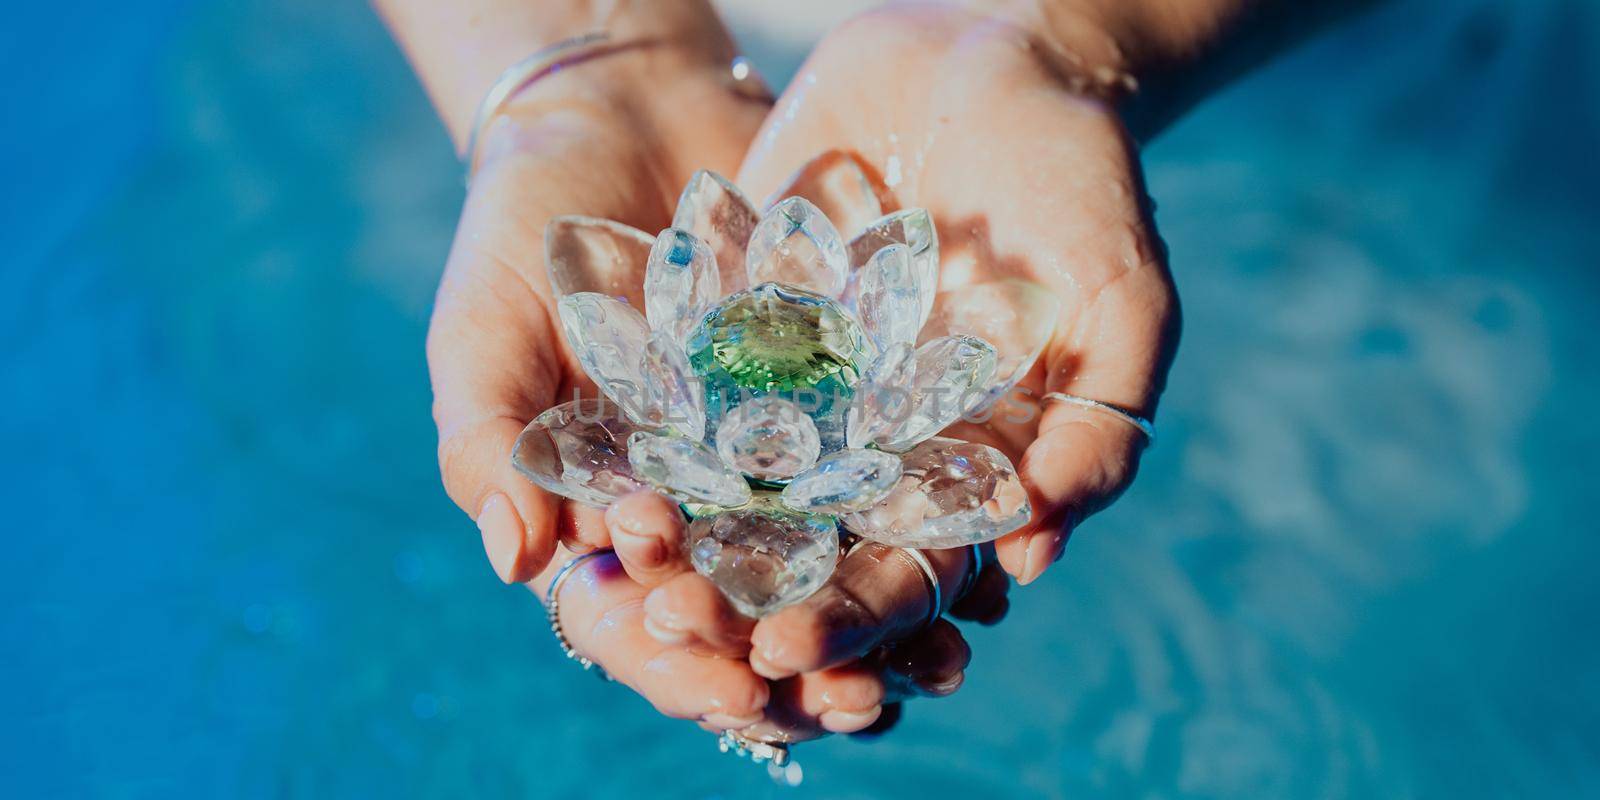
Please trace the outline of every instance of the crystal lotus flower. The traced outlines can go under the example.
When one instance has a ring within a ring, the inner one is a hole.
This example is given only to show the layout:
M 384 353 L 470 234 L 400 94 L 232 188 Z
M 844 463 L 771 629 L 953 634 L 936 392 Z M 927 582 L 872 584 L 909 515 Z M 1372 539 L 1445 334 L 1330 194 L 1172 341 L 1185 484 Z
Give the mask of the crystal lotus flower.
M 986 445 L 936 437 L 965 413 L 988 405 L 1025 375 L 1051 333 L 1058 307 L 1044 288 L 1014 279 L 970 286 L 938 296 L 938 241 L 931 217 L 921 208 L 884 214 L 871 194 L 848 216 L 873 220 L 847 240 L 817 205 L 799 196 L 782 199 L 761 216 L 730 182 L 702 171 L 684 189 L 672 226 L 655 237 L 608 220 L 557 217 L 546 231 L 547 259 L 564 333 L 583 368 L 605 395 L 557 405 L 530 423 L 516 444 L 512 463 L 536 485 L 579 502 L 601 505 L 645 485 L 677 499 L 692 520 L 686 545 L 691 562 L 744 613 L 759 617 L 810 595 L 828 579 L 838 559 L 840 529 L 889 545 L 949 547 L 992 540 L 1025 524 L 1032 512 L 1015 469 L 1003 453 Z

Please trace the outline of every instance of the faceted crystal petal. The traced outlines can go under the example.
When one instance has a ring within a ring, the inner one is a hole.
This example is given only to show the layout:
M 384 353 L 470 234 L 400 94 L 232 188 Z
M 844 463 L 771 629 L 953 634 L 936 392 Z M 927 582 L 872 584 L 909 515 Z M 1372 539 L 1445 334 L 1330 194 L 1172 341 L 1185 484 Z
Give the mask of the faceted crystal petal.
M 851 240 L 848 247 L 850 264 L 858 269 L 885 246 L 897 243 L 906 245 L 910 250 L 913 268 L 920 290 L 923 305 L 918 325 L 926 321 L 933 308 L 939 275 L 939 250 L 936 230 L 928 211 L 918 208 L 911 208 L 885 215 L 869 225 L 866 230 Z
M 869 439 L 879 448 L 893 452 L 904 451 L 933 436 L 960 417 L 985 390 L 993 376 L 995 367 L 995 350 L 983 340 L 964 336 L 949 336 L 931 341 L 918 348 L 912 356 L 909 381 L 896 386 L 911 398 L 898 419 L 884 412 L 890 405 L 881 403 L 861 404 L 862 429 L 876 431 Z M 903 367 L 896 376 L 903 378 L 906 373 Z M 890 384 L 877 388 L 888 391 Z M 880 397 L 891 392 L 879 391 Z
M 579 216 L 562 216 L 551 219 L 545 230 L 545 245 L 548 273 L 556 298 L 580 292 L 592 292 L 615 297 L 624 297 L 635 309 L 645 309 L 642 289 L 646 266 L 655 239 L 644 232 L 610 220 Z
M 916 367 L 913 346 L 901 343 L 884 350 L 867 369 L 858 385 L 848 413 L 846 442 L 850 448 L 864 448 L 894 425 L 910 417 L 913 400 L 911 389 Z
M 830 517 L 797 513 L 774 502 L 771 495 L 763 496 L 747 507 L 697 518 L 688 528 L 686 544 L 693 568 L 714 583 L 741 613 L 758 619 L 810 596 L 828 580 L 838 562 L 838 537 L 836 524 Z
M 873 179 L 869 177 L 859 158 L 850 152 L 836 149 L 824 152 L 802 166 L 773 197 L 780 198 L 795 196 L 803 197 L 815 204 L 842 234 L 850 235 L 863 230 L 884 212 Z
M 591 505 L 602 506 L 621 496 L 643 487 L 643 483 L 636 478 L 627 453 L 627 440 L 641 428 L 622 415 L 621 409 L 601 398 L 587 398 L 569 402 L 547 410 L 532 421 L 518 438 L 512 451 L 512 463 L 521 474 L 548 491 Z
M 841 517 L 841 523 L 860 536 L 896 547 L 950 548 L 993 540 L 1022 527 L 1031 517 L 1031 506 L 1013 465 L 1003 453 L 987 445 L 934 437 L 902 456 L 903 475 L 891 493 L 871 508 Z
M 813 420 L 795 403 L 775 396 L 751 398 L 737 406 L 724 417 L 717 433 L 717 449 L 723 461 L 746 475 L 762 480 L 781 480 L 790 478 L 815 464 L 821 451 L 819 433 Z
M 750 285 L 777 282 L 835 298 L 843 294 L 848 274 L 848 264 L 843 241 L 835 227 L 816 206 L 804 198 L 790 197 L 776 204 L 755 228 L 746 256 L 746 264 Z
M 560 298 L 558 309 L 566 338 L 584 370 L 606 396 L 619 405 L 628 416 L 643 425 L 654 425 L 643 399 L 643 357 L 650 332 L 643 316 L 631 306 L 613 297 L 591 292 L 581 292 Z
M 721 297 L 720 279 L 714 257 L 708 246 L 688 232 L 670 227 L 659 235 L 650 253 L 644 283 L 644 296 L 647 318 L 653 329 L 671 332 L 679 342 L 683 341 L 705 311 Z
M 1018 279 L 1005 279 L 972 286 L 966 286 L 943 293 L 938 298 L 935 311 L 922 332 L 924 341 L 948 335 L 963 335 L 982 338 L 997 350 L 997 367 L 987 401 L 968 408 L 974 410 L 990 404 L 1008 391 L 1026 375 L 1052 335 L 1060 309 L 1059 298 L 1042 285 Z
M 835 301 L 818 295 L 769 283 L 730 296 L 704 317 L 688 343 L 690 365 L 705 382 L 708 432 L 714 434 L 729 411 L 753 396 L 777 395 L 795 402 L 815 421 L 825 448 L 834 449 L 844 441 L 845 412 L 861 369 L 866 365 L 869 343 L 857 322 Z
M 901 458 L 893 454 L 874 450 L 847 449 L 830 454 L 818 461 L 814 467 L 796 476 L 782 492 L 781 499 L 785 505 L 796 510 L 814 513 L 838 514 L 866 510 L 879 502 L 896 486 L 902 474 Z
M 681 435 L 696 440 L 703 439 L 705 431 L 705 402 L 703 386 L 690 370 L 687 359 L 678 340 L 666 331 L 655 331 L 646 345 L 642 367 L 642 396 L 647 420 L 655 426 L 669 428 Z
M 909 247 L 899 244 L 890 244 L 875 254 L 859 272 L 855 301 L 858 316 L 864 328 L 881 351 L 900 343 L 915 344 L 921 321 L 923 302 L 921 297 L 922 287 L 913 271 Z
M 751 492 L 747 483 L 725 465 L 711 448 L 701 442 L 681 437 L 662 436 L 643 431 L 633 435 L 628 442 L 628 457 L 638 477 L 684 503 L 703 503 L 725 507 L 739 506 L 750 500 Z
M 715 257 L 719 269 L 721 292 L 730 293 L 747 287 L 745 253 L 759 218 L 757 211 L 737 187 L 716 173 L 703 170 L 693 175 L 680 196 L 671 227 L 690 232 L 708 245 Z

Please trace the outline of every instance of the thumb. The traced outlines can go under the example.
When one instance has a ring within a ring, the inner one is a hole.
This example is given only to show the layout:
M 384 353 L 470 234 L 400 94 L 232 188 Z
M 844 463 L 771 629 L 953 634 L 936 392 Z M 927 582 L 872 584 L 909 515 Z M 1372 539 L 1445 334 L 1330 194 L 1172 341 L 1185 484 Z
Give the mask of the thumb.
M 434 399 L 433 412 L 439 435 L 438 457 L 444 486 L 452 501 L 477 522 L 489 560 L 499 577 L 507 583 L 528 581 L 545 567 L 554 552 L 561 499 L 535 486 L 514 469 L 511 459 L 514 443 L 528 421 L 552 404 L 561 374 L 559 347 L 549 313 L 520 271 L 507 265 L 538 261 L 520 255 L 538 251 L 539 241 L 494 212 L 501 187 L 493 179 L 474 182 L 435 302 L 426 345 Z

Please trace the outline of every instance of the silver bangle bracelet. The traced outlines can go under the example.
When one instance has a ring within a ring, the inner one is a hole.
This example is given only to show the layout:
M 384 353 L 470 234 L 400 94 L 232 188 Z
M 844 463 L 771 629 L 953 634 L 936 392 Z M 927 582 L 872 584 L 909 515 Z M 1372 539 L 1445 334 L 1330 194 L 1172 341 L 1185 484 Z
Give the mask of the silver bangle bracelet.
M 476 165 L 478 143 L 484 127 L 514 94 L 536 80 L 560 69 L 563 65 L 587 51 L 610 40 L 610 34 L 605 31 L 595 31 L 559 41 L 538 50 L 507 68 L 492 84 L 479 104 L 472 120 L 468 141 L 463 156 L 466 183 L 470 184 Z
M 1042 394 L 1041 401 L 1046 402 L 1052 401 L 1061 402 L 1109 414 L 1139 429 L 1145 436 L 1148 444 L 1153 445 L 1157 436 L 1153 422 L 1120 407 L 1094 399 L 1058 392 Z

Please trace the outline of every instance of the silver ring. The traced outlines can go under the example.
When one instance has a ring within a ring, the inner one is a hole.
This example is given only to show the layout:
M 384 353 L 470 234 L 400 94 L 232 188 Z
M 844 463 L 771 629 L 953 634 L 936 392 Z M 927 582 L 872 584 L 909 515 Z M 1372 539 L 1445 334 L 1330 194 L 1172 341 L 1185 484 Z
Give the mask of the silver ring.
M 540 49 L 509 67 L 498 76 L 478 105 L 469 132 L 469 137 L 463 157 L 466 172 L 465 181 L 469 185 L 475 171 L 478 142 L 483 128 L 514 94 L 536 80 L 557 70 L 578 51 L 610 40 L 610 34 L 605 31 L 596 31 L 565 39 Z
M 566 581 L 577 567 L 588 560 L 613 552 L 606 548 L 579 555 L 563 564 L 552 580 L 546 593 L 545 609 L 552 634 L 566 657 L 576 662 L 586 671 L 597 668 L 593 661 L 577 652 L 565 635 L 559 616 L 559 592 Z M 611 676 L 601 667 L 598 673 L 607 680 L 612 680 Z
M 1058 392 L 1050 392 L 1041 396 L 1041 402 L 1057 401 L 1107 413 L 1120 419 L 1138 428 L 1145 436 L 1149 444 L 1154 445 L 1156 434 L 1154 424 L 1149 420 L 1117 406 L 1089 398 Z
M 926 554 L 918 548 L 901 548 L 884 545 L 893 551 L 906 555 L 918 569 L 924 579 L 930 595 L 930 609 L 928 617 L 922 627 L 932 626 L 943 614 L 943 599 L 941 586 L 938 576 Z M 846 559 L 862 546 L 876 543 L 864 538 L 856 541 L 845 554 Z

